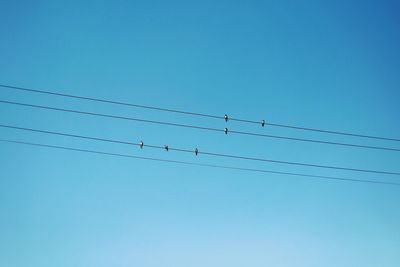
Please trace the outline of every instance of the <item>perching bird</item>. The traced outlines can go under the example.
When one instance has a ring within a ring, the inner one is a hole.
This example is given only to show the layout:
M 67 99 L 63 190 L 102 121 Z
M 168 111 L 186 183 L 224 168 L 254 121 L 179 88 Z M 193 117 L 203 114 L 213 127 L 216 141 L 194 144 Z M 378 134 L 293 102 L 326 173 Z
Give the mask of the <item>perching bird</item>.
M 195 150 L 195 154 L 197 157 L 199 150 L 198 152 L 198 148 L 196 148 Z
M 164 145 L 164 148 L 168 153 L 169 149 L 168 145 Z
M 228 115 L 226 113 L 224 116 L 224 120 L 227 122 L 229 119 Z
M 141 149 L 143 149 L 144 143 L 143 141 L 140 141 L 139 145 Z
M 227 136 L 228 132 L 228 128 L 225 128 L 224 131 L 224 132 Z

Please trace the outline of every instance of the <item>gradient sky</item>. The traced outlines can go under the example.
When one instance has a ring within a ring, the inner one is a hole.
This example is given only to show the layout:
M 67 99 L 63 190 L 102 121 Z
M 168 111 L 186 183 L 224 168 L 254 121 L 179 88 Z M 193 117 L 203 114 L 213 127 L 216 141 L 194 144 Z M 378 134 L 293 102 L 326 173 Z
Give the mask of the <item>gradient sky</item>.
M 220 115 L 228 114 L 236 117 L 327 129 L 355 132 L 399 138 L 400 134 L 400 30 L 399 3 L 392 1 L 202 1 L 58 1 L 0 1 L 0 83 Z M 0 266 L 50 266 L 175 266 L 179 267 L 216 266 L 400 266 L 400 191 L 398 187 L 183 166 L 0 143 Z M 311 163 L 400 172 L 400 154 L 396 152 L 360 149 L 233 135 L 58 113 L 0 104 L 0 123 L 109 138 L 186 148 L 198 147 L 208 151 Z M 17 92 L 1 88 L 0 99 L 198 125 L 288 136 L 400 148 L 400 143 L 320 134 L 214 120 Z M 191 155 L 44 135 L 0 128 L 0 138 L 92 149 L 169 159 L 355 178 L 396 181 L 397 177 L 233 160 Z

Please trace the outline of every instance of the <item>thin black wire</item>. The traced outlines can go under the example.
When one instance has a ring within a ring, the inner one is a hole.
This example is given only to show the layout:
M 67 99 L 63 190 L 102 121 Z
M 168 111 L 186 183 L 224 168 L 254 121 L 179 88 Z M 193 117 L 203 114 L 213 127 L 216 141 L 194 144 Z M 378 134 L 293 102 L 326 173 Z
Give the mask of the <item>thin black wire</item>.
M 148 123 L 164 125 L 179 127 L 199 129 L 204 130 L 213 131 L 217 131 L 221 132 L 224 130 L 214 128 L 204 127 L 192 125 L 181 124 L 166 122 L 157 121 L 153 120 L 141 119 L 131 117 L 127 117 L 114 115 L 105 114 L 76 110 L 60 108 L 38 105 L 29 104 L 17 102 L 7 101 L 0 100 L 0 103 L 2 103 L 22 106 L 56 111 L 72 113 L 87 115 L 103 117 L 115 119 L 134 121 Z
M 265 173 L 283 175 L 298 176 L 302 177 L 323 179 L 327 180 L 342 181 L 351 182 L 368 183 L 386 185 L 400 186 L 400 183 L 380 181 L 362 179 L 358 179 L 335 177 L 329 176 L 313 175 L 298 173 L 286 172 L 272 171 L 261 169 L 257 169 L 236 167 L 230 166 L 198 163 L 182 161 L 162 159 L 158 158 L 135 156 L 131 155 L 93 150 L 82 149 L 63 146 L 59 146 L 44 144 L 27 142 L 4 139 L 0 139 L 0 142 L 2 142 L 27 145 L 40 147 L 58 149 L 79 152 L 90 153 L 95 154 L 112 156 L 145 160 L 161 162 L 178 164 L 192 166 L 197 166 L 224 169 L 236 170 L 252 172 Z
M 400 173 L 365 169 L 353 168 L 334 166 L 313 164 L 297 162 L 285 161 L 268 159 L 251 157 L 233 155 L 203 151 L 198 151 L 198 154 L 201 154 L 211 156 L 230 158 L 253 161 L 265 162 L 281 164 L 311 167 L 340 170 L 357 172 L 370 173 L 390 175 L 395 175 L 399 177 Z M 109 139 L 87 136 L 44 130 L 22 127 L 7 125 L 0 124 L 0 127 L 5 128 L 35 132 L 63 136 L 85 139 L 106 142 L 130 145 L 140 146 L 140 144 L 127 141 L 117 140 L 113 139 Z M 189 153 L 194 153 L 194 150 L 184 149 L 178 148 L 168 147 L 169 150 L 173 151 Z M 155 148 L 160 149 L 165 149 L 165 146 L 147 145 L 146 143 L 145 147 Z
M 81 96 L 62 93 L 47 91 L 28 88 L 16 87 L 17 86 L 4 85 L 0 84 L 0 87 L 12 89 L 29 92 L 45 94 L 64 97 L 72 98 L 76 99 L 87 100 L 97 102 L 120 105 L 139 108 L 148 109 L 167 112 L 177 113 L 204 117 L 220 119 L 224 117 L 200 113 L 190 112 L 186 111 L 171 109 L 152 106 L 143 105 L 123 102 L 103 99 L 97 98 L 87 97 Z
M 198 126 L 194 125 L 182 124 L 167 122 L 143 119 L 113 115 L 98 113 L 76 110 L 46 106 L 23 103 L 10 101 L 0 100 L 0 103 L 22 106 L 56 111 L 95 116 L 133 121 L 155 124 L 157 124 L 178 127 L 189 128 L 201 130 L 213 131 L 218 132 L 224 132 L 224 130 L 216 128 Z M 362 145 L 345 143 L 333 142 L 310 139 L 288 137 L 284 136 L 271 135 L 254 133 L 248 132 L 236 131 L 228 130 L 228 133 L 269 138 L 297 141 L 314 143 L 352 147 L 368 149 L 383 150 L 389 151 L 400 152 L 400 149 L 387 147 L 382 147 Z
M 5 88 L 22 91 L 36 93 L 58 96 L 91 101 L 112 104 L 134 107 L 139 108 L 155 110 L 159 111 L 176 113 L 195 116 L 211 118 L 218 119 L 223 119 L 223 116 L 218 116 L 209 114 L 192 112 L 180 110 L 164 108 L 152 106 L 129 103 L 104 99 L 89 97 L 75 95 L 42 90 L 14 86 L 8 85 L 0 84 L 0 87 Z M 400 142 L 400 139 L 396 138 L 391 138 L 379 136 L 375 136 L 363 134 L 354 133 L 339 131 L 326 130 L 314 128 L 307 127 L 303 127 L 292 125 L 273 123 L 267 121 L 266 125 L 277 127 L 316 132 L 357 137 Z M 239 122 L 257 124 L 261 125 L 261 121 L 257 121 L 237 118 L 229 118 L 229 120 Z
M 372 146 L 355 144 L 345 143 L 327 141 L 311 139 L 301 138 L 297 138 L 284 136 L 280 136 L 263 134 L 254 133 L 239 131 L 229 130 L 229 133 L 232 133 L 236 134 L 254 136 L 272 138 L 288 140 L 295 141 L 309 142 L 323 144 L 334 145 L 352 147 L 362 148 L 369 149 L 384 150 L 391 151 L 395 151 L 399 152 L 400 150 L 400 149 L 395 148 L 385 147 Z

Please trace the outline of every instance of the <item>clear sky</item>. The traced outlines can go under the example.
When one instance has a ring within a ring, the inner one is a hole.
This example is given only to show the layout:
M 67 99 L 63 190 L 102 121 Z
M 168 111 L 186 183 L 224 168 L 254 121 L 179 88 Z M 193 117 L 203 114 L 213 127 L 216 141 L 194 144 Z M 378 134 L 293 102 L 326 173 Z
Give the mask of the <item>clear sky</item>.
M 202 1 L 0 1 L 0 83 L 179 109 L 280 123 L 400 138 L 400 30 L 399 3 L 391 1 Z M 107 266 L 326 266 L 400 266 L 400 188 L 391 186 L 343 182 L 176 165 L 0 143 L 0 267 Z M 266 158 L 400 172 L 400 152 L 350 148 L 234 135 L 66 114 L 0 104 L 0 123 L 33 128 L 155 144 Z M 400 148 L 400 143 L 320 134 L 199 118 L 12 91 L 1 88 L 0 99 L 213 127 L 307 138 Z M 92 149 L 169 159 L 325 175 L 397 182 L 398 177 L 366 174 L 189 155 L 127 146 L 0 129 L 0 138 Z

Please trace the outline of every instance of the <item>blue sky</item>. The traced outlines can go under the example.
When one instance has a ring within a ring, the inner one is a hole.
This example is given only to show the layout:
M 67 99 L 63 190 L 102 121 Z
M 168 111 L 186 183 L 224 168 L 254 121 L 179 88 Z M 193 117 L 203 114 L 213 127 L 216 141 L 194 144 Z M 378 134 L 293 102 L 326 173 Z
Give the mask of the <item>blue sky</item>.
M 393 1 L 224 1 L 13 1 L 0 1 L 0 83 L 220 115 L 227 113 L 236 117 L 399 138 L 400 33 L 399 4 Z M 0 266 L 328 266 L 398 266 L 400 262 L 400 195 L 397 187 L 332 181 L 175 165 L 7 144 L 0 144 Z M 0 123 L 64 132 L 187 148 L 195 148 L 224 153 L 349 167 L 399 171 L 400 154 L 395 152 L 349 148 L 224 134 L 43 111 L 0 104 Z M 400 143 L 327 135 L 214 120 L 24 93 L 1 89 L 0 99 L 206 126 L 280 135 L 373 145 L 399 147 Z M 0 137 L 11 139 L 202 163 L 214 163 L 272 170 L 390 181 L 397 181 L 395 177 L 194 156 L 148 149 L 50 136 L 0 128 Z

